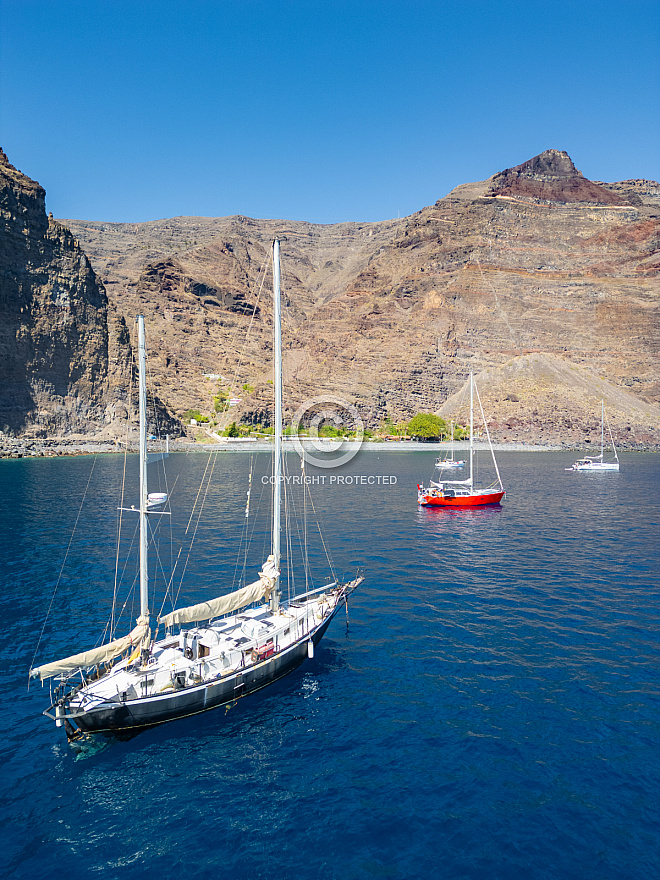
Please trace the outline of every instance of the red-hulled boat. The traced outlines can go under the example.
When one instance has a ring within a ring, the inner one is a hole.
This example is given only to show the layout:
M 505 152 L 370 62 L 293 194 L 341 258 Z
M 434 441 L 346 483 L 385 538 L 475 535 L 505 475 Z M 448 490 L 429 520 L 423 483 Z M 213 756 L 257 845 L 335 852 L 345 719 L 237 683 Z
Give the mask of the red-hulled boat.
M 499 504 L 505 496 L 505 492 L 498 469 L 486 421 L 481 409 L 484 424 L 496 475 L 496 480 L 486 488 L 480 489 L 475 488 L 473 476 L 473 461 L 474 457 L 473 440 L 473 409 L 475 382 L 470 373 L 470 436 L 469 455 L 470 473 L 468 478 L 464 480 L 447 480 L 437 481 L 431 480 L 428 487 L 418 484 L 418 503 L 422 506 L 461 508 L 467 508 Z
M 418 484 L 418 496 L 419 504 L 423 506 L 430 506 L 460 508 L 464 508 L 497 504 L 501 502 L 505 494 L 505 490 L 485 490 L 477 492 L 471 491 L 470 488 L 440 483 L 436 485 L 432 484 L 428 489 Z

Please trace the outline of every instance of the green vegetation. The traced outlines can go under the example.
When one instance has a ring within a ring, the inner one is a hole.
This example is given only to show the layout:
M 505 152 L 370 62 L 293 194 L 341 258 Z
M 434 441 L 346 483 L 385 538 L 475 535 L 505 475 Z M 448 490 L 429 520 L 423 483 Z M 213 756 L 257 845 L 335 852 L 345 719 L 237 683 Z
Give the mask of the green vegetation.
M 221 412 L 226 412 L 229 408 L 230 391 L 218 388 L 216 395 L 213 398 L 214 406 L 214 410 L 216 413 Z
M 193 419 L 198 423 L 209 423 L 209 417 L 202 415 L 198 410 L 190 409 L 181 416 L 182 421 L 189 423 Z
M 249 394 L 253 392 L 255 390 L 253 386 L 249 383 L 244 383 L 242 386 L 242 390 Z
M 385 435 L 385 437 L 393 437 L 405 438 L 408 434 L 408 422 L 398 423 L 394 423 L 390 415 L 386 416 L 381 425 L 380 434 Z
M 225 431 L 225 436 L 232 438 L 238 437 L 242 434 L 239 430 L 235 421 L 233 421 Z
M 443 418 L 430 413 L 418 413 L 408 422 L 407 429 L 411 437 L 427 440 L 436 440 L 448 436 L 449 432 L 447 424 Z
M 335 425 L 329 424 L 323 424 L 318 431 L 318 436 L 322 438 L 341 438 L 345 437 L 346 433 L 345 429 L 336 427 Z

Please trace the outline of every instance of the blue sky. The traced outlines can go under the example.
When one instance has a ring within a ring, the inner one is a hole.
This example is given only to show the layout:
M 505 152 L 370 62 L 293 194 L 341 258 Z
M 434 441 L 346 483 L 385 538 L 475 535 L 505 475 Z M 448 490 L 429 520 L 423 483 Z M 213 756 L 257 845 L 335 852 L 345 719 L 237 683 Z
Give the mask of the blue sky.
M 230 214 L 319 222 L 372 221 L 407 215 L 441 198 L 459 183 L 483 179 L 549 148 L 565 149 L 588 178 L 614 181 L 634 177 L 660 178 L 660 0 L 572 0 L 499 2 L 495 0 L 338 0 L 185 0 L 0 0 L 0 144 L 13 164 L 47 188 L 47 208 L 60 218 L 135 222 L 179 215 L 225 216 Z

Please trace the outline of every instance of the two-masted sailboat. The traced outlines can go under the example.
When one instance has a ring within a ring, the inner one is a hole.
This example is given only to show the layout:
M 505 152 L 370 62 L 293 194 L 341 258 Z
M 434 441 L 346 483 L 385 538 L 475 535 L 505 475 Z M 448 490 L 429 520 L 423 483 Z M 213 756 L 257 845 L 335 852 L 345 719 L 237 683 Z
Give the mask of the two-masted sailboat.
M 614 457 L 614 461 L 604 461 L 604 426 L 605 422 L 604 401 L 601 399 L 601 438 L 600 455 L 596 456 L 585 456 L 574 463 L 571 468 L 565 468 L 568 471 L 606 472 L 619 471 L 619 461 L 617 452 L 612 435 L 610 430 L 610 438 Z
M 282 368 L 279 240 L 273 243 L 275 428 L 273 462 L 272 548 L 255 581 L 236 591 L 157 617 L 157 625 L 165 634 L 155 641 L 151 636 L 152 615 L 149 606 L 148 575 L 149 520 L 166 501 L 166 495 L 147 492 L 146 346 L 143 316 L 138 316 L 140 411 L 139 507 L 131 508 L 140 519 L 140 613 L 132 632 L 107 644 L 31 669 L 31 677 L 55 680 L 51 705 L 45 712 L 72 740 L 85 733 L 132 731 L 203 712 L 259 690 L 293 671 L 312 653 L 333 618 L 362 580 L 360 576 L 347 583 L 335 582 L 282 601 L 280 585 L 281 488 L 282 484 Z
M 470 424 L 469 447 L 469 478 L 462 480 L 445 480 L 437 481 L 431 480 L 428 488 L 418 483 L 418 502 L 420 506 L 460 508 L 467 508 L 499 504 L 505 495 L 487 424 L 484 418 L 484 424 L 496 476 L 496 480 L 490 485 L 481 489 L 476 487 L 474 477 L 474 394 L 475 386 L 474 379 L 471 372 L 469 381 L 470 393 Z

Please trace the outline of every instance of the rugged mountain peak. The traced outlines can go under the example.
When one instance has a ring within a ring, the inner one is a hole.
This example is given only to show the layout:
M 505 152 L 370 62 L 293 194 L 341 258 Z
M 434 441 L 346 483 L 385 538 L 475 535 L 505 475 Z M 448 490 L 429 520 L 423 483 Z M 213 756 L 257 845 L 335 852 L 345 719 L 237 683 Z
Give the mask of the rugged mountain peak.
M 490 185 L 485 194 L 490 197 L 502 196 L 562 203 L 578 202 L 608 205 L 625 205 L 630 203 L 619 195 L 588 179 L 576 168 L 569 155 L 564 151 L 549 149 L 519 165 L 495 174 L 490 180 Z
M 4 151 L 0 147 L 0 177 L 4 185 L 9 184 L 19 188 L 23 194 L 29 193 L 39 198 L 45 203 L 45 191 L 41 185 L 37 182 L 28 177 L 12 165 Z
M 24 228 L 31 226 L 38 228 L 40 234 L 45 234 L 48 224 L 45 213 L 45 191 L 41 185 L 24 174 L 13 166 L 9 161 L 4 151 L 0 148 L 0 208 L 6 221 L 5 232 L 10 236 L 12 220 L 23 223 Z
M 575 166 L 567 152 L 553 149 L 549 149 L 513 168 L 506 170 L 515 172 L 519 174 L 537 178 L 571 178 L 578 177 L 583 178 L 582 174 Z

